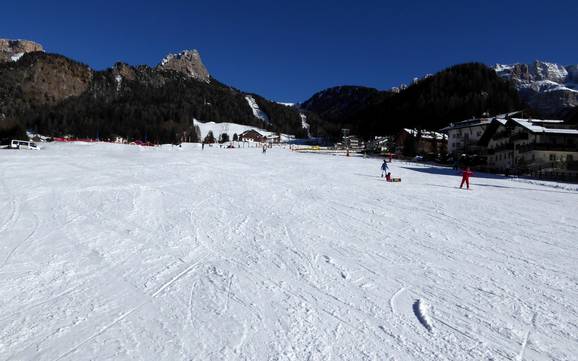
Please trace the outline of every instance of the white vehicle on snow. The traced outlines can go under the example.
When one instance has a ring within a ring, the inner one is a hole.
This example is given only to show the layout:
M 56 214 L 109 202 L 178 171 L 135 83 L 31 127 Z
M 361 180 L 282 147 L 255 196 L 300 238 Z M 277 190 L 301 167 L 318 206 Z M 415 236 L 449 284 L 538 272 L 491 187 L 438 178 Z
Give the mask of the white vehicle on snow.
M 12 149 L 21 149 L 38 150 L 40 149 L 36 143 L 30 141 L 16 140 L 12 140 L 10 143 L 9 148 Z

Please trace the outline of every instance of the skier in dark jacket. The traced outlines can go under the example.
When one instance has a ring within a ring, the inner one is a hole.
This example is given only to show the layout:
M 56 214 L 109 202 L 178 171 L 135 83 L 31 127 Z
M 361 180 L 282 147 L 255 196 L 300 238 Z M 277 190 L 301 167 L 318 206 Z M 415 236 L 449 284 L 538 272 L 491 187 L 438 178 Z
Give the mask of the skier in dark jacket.
M 383 177 L 389 172 L 389 168 L 386 160 L 384 158 L 384 160 L 381 167 L 382 172 L 381 177 Z

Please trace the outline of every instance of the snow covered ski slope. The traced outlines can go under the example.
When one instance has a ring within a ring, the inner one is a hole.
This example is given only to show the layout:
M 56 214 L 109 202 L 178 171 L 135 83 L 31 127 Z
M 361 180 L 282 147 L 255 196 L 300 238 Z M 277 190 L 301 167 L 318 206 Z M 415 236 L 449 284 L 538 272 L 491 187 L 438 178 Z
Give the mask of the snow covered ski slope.
M 392 163 L 392 176 L 404 178 L 402 183 L 387 183 L 379 177 L 381 160 L 294 153 L 277 147 L 264 154 L 258 149 L 145 148 L 107 144 L 51 144 L 40 152 L 0 151 L 0 360 L 569 360 L 576 360 L 578 349 L 578 192 L 474 174 L 470 191 L 457 189 L 460 179 L 449 170 Z

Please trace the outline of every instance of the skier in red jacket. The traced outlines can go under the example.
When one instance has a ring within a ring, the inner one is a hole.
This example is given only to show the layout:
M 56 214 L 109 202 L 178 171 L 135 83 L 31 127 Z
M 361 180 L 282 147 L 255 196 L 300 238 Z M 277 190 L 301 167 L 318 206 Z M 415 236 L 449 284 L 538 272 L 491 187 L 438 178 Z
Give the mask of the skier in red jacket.
M 463 186 L 465 182 L 467 186 L 468 191 L 469 189 L 469 180 L 473 173 L 468 166 L 466 169 L 467 170 L 462 171 L 462 179 L 460 187 L 460 190 Z

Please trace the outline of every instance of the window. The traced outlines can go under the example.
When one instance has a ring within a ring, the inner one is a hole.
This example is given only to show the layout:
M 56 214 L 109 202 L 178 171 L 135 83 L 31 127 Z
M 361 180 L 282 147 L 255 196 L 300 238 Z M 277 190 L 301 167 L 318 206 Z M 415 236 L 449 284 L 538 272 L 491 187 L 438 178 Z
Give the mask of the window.
M 556 161 L 556 155 L 554 154 L 550 154 L 549 159 L 551 161 Z
M 572 162 L 574 161 L 573 156 L 574 155 L 568 154 L 566 158 L 567 162 Z

